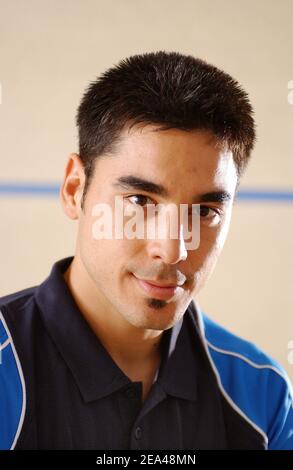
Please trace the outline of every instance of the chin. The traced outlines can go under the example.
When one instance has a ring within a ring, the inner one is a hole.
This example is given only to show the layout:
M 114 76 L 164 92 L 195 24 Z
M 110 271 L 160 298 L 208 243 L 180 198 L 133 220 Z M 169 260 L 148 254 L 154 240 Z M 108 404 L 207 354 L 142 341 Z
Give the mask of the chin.
M 159 311 L 153 309 L 151 312 L 150 309 L 147 313 L 143 314 L 138 317 L 134 318 L 128 320 L 132 325 L 138 328 L 157 330 L 166 330 L 172 327 L 176 324 L 179 319 L 175 312 L 168 312 L 163 313 L 163 310 Z

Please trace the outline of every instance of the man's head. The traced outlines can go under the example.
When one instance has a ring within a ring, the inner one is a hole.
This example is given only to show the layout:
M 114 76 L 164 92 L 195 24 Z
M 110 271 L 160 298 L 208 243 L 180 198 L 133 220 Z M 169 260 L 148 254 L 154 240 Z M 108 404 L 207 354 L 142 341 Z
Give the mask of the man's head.
M 163 330 L 171 327 L 180 319 L 194 295 L 199 291 L 213 271 L 227 235 L 237 185 L 249 159 L 255 140 L 253 112 L 247 96 L 238 83 L 225 73 L 201 60 L 175 53 L 158 52 L 130 57 L 104 73 L 98 80 L 91 84 L 83 97 L 77 113 L 77 123 L 79 130 L 79 153 L 70 156 L 62 189 L 62 204 L 69 217 L 79 219 L 79 225 L 76 255 L 93 288 L 105 307 L 120 315 L 125 321 L 138 328 Z M 115 196 L 122 196 L 125 205 L 166 204 L 184 204 L 201 203 L 200 216 L 200 246 L 195 250 L 186 251 L 184 239 L 179 228 L 178 239 L 124 239 L 95 240 L 92 234 L 93 219 L 92 210 L 96 204 L 106 204 L 114 210 Z M 144 283 L 142 279 L 162 284 L 179 284 L 168 300 Z
M 200 59 L 174 52 L 156 52 L 131 56 L 105 72 L 88 87 L 79 106 L 76 120 L 79 132 L 79 155 L 84 165 L 86 178 L 84 197 L 94 169 L 94 164 L 99 156 L 114 153 L 118 146 L 122 130 L 126 127 L 134 126 L 139 123 L 148 124 L 157 124 L 164 129 L 173 128 L 187 131 L 200 130 L 208 130 L 216 137 L 219 143 L 227 147 L 232 152 L 239 179 L 248 162 L 255 140 L 255 131 L 252 108 L 245 92 L 233 78 L 224 72 Z

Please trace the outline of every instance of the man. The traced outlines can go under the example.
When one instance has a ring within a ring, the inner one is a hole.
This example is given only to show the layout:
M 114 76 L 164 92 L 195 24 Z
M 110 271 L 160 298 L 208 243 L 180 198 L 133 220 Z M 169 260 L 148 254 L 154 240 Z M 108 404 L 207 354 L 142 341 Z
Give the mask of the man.
M 0 428 L 1 449 L 293 449 L 293 415 L 289 381 L 281 367 L 253 345 L 225 330 L 207 317 L 194 299 L 213 271 L 226 239 L 238 184 L 251 154 L 255 139 L 253 111 L 246 93 L 232 77 L 204 61 L 178 53 L 161 51 L 129 57 L 107 71 L 89 86 L 78 108 L 79 154 L 70 154 L 60 194 L 61 202 L 66 216 L 79 222 L 75 256 L 55 262 L 50 275 L 42 284 L 0 299 L 2 359 L 0 370 L 1 421 Z M 172 207 L 171 213 L 159 222 L 165 236 L 121 237 L 114 235 L 103 237 L 97 216 L 102 206 L 111 209 L 102 224 L 112 228 L 117 223 L 116 202 L 119 197 L 125 210 L 122 227 L 126 228 L 131 211 L 140 208 L 144 217 L 136 219 L 139 229 L 159 219 L 158 212 L 147 212 L 150 207 Z M 191 236 L 199 233 L 199 244 L 188 250 L 183 223 L 176 224 L 175 209 L 187 206 L 187 223 Z M 178 237 L 171 237 L 167 231 L 171 224 Z

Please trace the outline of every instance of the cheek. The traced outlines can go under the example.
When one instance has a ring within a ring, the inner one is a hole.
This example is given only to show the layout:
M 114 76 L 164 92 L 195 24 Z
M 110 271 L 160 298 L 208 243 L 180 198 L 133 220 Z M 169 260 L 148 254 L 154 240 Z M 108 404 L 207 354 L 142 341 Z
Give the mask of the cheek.
M 200 249 L 196 250 L 193 256 L 192 264 L 192 268 L 194 273 L 194 286 L 195 286 L 193 294 L 197 294 L 204 286 L 210 277 L 213 272 L 220 254 L 221 250 L 220 246 L 216 244 L 211 244 L 205 243 Z
M 196 250 L 190 251 L 190 257 L 191 263 L 193 267 L 193 271 L 200 276 L 204 276 L 209 275 L 209 272 L 213 270 L 222 250 L 225 241 L 225 237 L 221 228 L 217 230 L 213 229 L 203 229 L 201 233 L 200 241 L 200 245 Z

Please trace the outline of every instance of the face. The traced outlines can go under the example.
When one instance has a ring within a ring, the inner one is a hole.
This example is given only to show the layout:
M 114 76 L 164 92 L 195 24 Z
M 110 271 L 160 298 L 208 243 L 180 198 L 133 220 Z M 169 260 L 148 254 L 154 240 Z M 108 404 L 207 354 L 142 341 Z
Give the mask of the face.
M 117 314 L 133 326 L 144 329 L 163 330 L 170 328 L 181 318 L 192 298 L 198 293 L 212 273 L 225 241 L 229 225 L 237 181 L 236 169 L 231 153 L 220 149 L 210 134 L 203 131 L 187 132 L 175 129 L 156 131 L 157 125 L 133 128 L 129 133 L 126 129 L 122 134 L 122 139 L 116 154 L 99 158 L 96 162 L 93 176 L 87 191 L 83 209 L 78 213 L 79 225 L 77 247 L 77 255 L 106 307 Z M 96 219 L 91 213 L 96 204 L 105 203 L 114 210 L 116 196 L 123 198 L 123 204 L 129 206 L 138 205 L 144 207 L 148 204 L 172 204 L 179 208 L 181 204 L 189 204 L 200 203 L 200 242 L 198 248 L 191 250 L 186 250 L 186 241 L 179 226 L 178 237 L 155 237 L 111 239 L 94 239 L 92 229 Z M 161 287 L 170 284 L 174 287 Z M 152 281 L 157 287 L 151 286 Z

